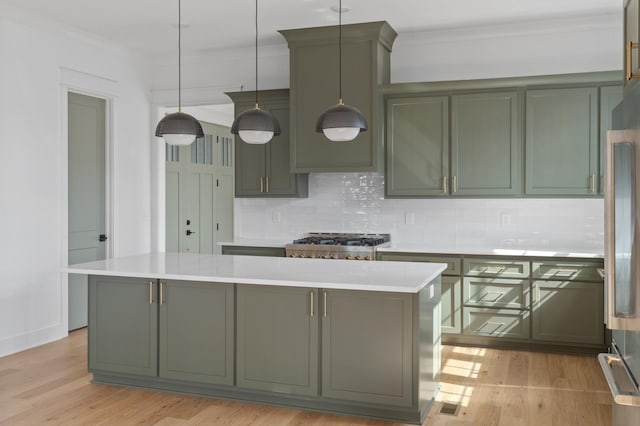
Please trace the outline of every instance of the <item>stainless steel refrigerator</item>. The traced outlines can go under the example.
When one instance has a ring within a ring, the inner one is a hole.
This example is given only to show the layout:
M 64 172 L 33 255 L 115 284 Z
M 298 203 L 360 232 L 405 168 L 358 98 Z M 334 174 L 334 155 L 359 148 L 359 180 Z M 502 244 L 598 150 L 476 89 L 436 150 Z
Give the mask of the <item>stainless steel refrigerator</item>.
M 605 192 L 605 271 L 607 327 L 612 330 L 612 345 L 610 354 L 599 354 L 599 360 L 613 396 L 613 426 L 640 426 L 640 216 L 640 86 L 636 85 L 613 112 L 613 124 L 614 130 L 608 132 L 605 153 L 606 157 Z

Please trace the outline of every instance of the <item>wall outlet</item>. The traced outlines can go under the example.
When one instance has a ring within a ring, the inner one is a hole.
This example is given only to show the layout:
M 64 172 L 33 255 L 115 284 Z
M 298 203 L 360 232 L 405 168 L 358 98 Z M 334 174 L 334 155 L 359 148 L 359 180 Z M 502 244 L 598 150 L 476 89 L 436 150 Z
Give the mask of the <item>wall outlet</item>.
M 511 215 L 509 214 L 504 213 L 500 215 L 500 224 L 503 226 L 510 225 L 511 223 Z
M 405 224 L 410 225 L 414 225 L 415 223 L 415 216 L 413 212 L 405 212 Z
M 281 215 L 280 211 L 276 211 L 272 212 L 272 222 L 275 223 L 280 223 L 281 221 Z

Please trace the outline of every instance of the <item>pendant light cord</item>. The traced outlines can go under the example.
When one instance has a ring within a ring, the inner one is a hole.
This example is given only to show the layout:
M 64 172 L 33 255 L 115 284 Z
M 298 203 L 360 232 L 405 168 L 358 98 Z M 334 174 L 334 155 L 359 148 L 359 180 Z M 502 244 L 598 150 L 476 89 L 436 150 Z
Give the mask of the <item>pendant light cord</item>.
M 342 30 L 341 26 L 342 26 L 341 20 L 342 8 L 342 0 L 339 0 L 339 103 L 342 104 L 342 79 L 341 81 L 342 75 Z
M 179 89 L 178 87 L 179 107 L 178 112 L 181 112 L 181 0 L 178 0 L 178 39 L 178 81 Z
M 258 0 L 255 0 L 255 77 L 256 81 L 255 90 L 255 104 L 257 110 L 258 108 L 258 52 Z

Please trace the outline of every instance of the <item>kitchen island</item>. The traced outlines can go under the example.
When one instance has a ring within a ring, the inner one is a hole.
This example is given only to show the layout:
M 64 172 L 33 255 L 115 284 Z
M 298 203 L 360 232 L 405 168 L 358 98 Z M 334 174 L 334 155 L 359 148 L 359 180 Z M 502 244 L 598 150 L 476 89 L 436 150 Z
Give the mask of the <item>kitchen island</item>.
M 440 275 L 447 265 L 436 263 L 374 262 L 241 256 L 156 253 L 68 266 L 64 272 L 89 275 L 89 368 L 96 383 L 122 385 L 385 419 L 401 422 L 423 423 L 437 391 L 440 366 Z

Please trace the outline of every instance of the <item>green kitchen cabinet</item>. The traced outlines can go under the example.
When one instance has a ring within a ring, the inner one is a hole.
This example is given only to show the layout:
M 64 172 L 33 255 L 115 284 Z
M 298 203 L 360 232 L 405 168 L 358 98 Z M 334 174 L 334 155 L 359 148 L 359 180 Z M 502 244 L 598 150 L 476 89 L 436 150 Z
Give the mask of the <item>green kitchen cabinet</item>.
M 604 344 L 604 290 L 602 282 L 561 281 L 553 281 L 533 280 L 532 285 L 533 292 L 532 315 L 532 338 L 537 340 L 567 343 L 590 344 Z
M 270 112 L 278 120 L 281 130 L 281 134 L 265 144 L 249 144 L 243 141 L 236 134 L 235 191 L 235 197 L 308 197 L 308 175 L 289 173 L 290 136 L 289 90 L 284 89 L 260 91 L 258 96 L 261 108 Z M 227 94 L 234 102 L 235 116 L 248 109 L 255 107 L 255 92 L 236 92 Z
M 322 335 L 322 395 L 327 398 L 400 406 L 412 406 L 412 343 L 413 299 L 412 294 L 341 290 L 323 290 Z
M 514 91 L 461 94 L 450 96 L 427 96 L 387 99 L 387 166 L 386 195 L 390 197 L 423 197 L 458 195 L 464 196 L 471 195 L 501 196 L 521 194 L 522 155 L 520 121 L 520 92 Z
M 349 142 L 332 142 L 322 134 L 315 131 L 318 118 L 328 108 L 337 104 L 339 96 L 339 67 L 338 26 L 332 26 L 285 30 L 280 31 L 287 41 L 290 51 L 290 82 L 291 144 L 290 171 L 294 173 L 323 172 L 348 172 L 381 171 L 383 160 L 383 138 L 382 131 L 383 109 L 381 85 L 390 81 L 390 54 L 393 42 L 397 34 L 385 21 L 342 25 L 342 97 L 346 105 L 355 107 L 362 112 L 368 123 L 368 129 Z
M 606 136 L 608 130 L 612 130 L 612 114 L 613 110 L 622 100 L 622 88 L 619 84 L 614 86 L 604 86 L 600 88 L 600 127 L 599 150 L 599 192 L 602 196 L 604 193 L 605 156 Z
M 248 246 L 228 245 L 223 245 L 221 250 L 222 254 L 229 255 L 239 255 L 260 256 L 285 257 L 285 248 L 281 247 Z
M 449 100 L 447 96 L 426 96 L 409 98 L 392 98 L 387 100 L 387 126 L 386 130 L 387 144 L 387 154 L 385 187 L 386 197 L 433 196 L 448 196 L 447 181 L 449 174 Z
M 640 75 L 640 57 L 638 47 L 633 47 L 630 43 L 640 44 L 640 0 L 624 0 L 624 45 L 622 50 L 623 54 L 623 67 L 624 71 L 623 86 L 625 93 L 636 84 Z
M 318 394 L 318 329 L 318 289 L 276 286 L 248 285 L 237 285 L 237 360 L 236 383 L 237 387 L 282 393 L 312 396 Z
M 451 150 L 450 193 L 456 195 L 521 195 L 522 156 L 520 104 L 521 92 L 514 91 L 452 95 L 451 100 Z
M 89 308 L 88 343 L 89 350 L 88 365 L 91 372 L 101 371 L 146 376 L 156 376 L 158 372 L 158 312 L 156 279 L 95 276 L 89 276 Z
M 461 258 L 454 256 L 442 256 L 419 253 L 395 252 L 385 252 L 377 252 L 377 259 L 383 261 L 397 261 L 418 262 L 441 263 L 447 264 L 447 269 L 442 273 L 441 284 L 441 300 L 440 304 L 441 318 L 441 333 L 450 334 L 459 334 L 462 330 L 462 298 L 461 294 L 462 290 L 461 269 Z
M 181 281 L 162 281 L 158 282 L 160 287 L 159 310 L 159 377 L 200 383 L 233 385 L 234 375 L 234 284 Z
M 528 90 L 526 94 L 526 177 L 525 193 L 531 195 L 593 196 L 598 194 L 597 181 L 599 176 L 598 167 L 598 87 L 576 87 Z

